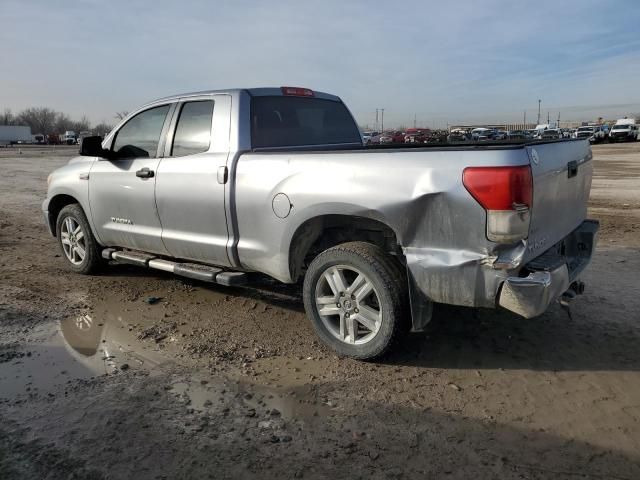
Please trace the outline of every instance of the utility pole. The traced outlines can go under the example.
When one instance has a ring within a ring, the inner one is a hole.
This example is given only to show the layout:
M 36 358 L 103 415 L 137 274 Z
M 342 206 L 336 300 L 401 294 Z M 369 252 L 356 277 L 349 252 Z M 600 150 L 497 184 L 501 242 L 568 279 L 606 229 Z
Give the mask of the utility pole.
M 379 123 L 378 112 L 378 108 L 376 108 L 376 113 L 375 128 L 377 132 L 378 130 Z
M 539 99 L 538 102 L 538 115 L 537 124 L 540 125 L 541 113 L 541 99 Z
M 558 112 L 557 127 L 558 128 L 560 128 L 560 112 Z
M 526 122 L 526 109 L 524 112 L 523 129 L 527 129 Z
M 416 115 L 414 112 L 414 120 L 413 125 L 414 129 L 415 129 L 417 125 L 416 126 L 417 121 L 416 119 Z
M 550 122 L 550 115 L 548 110 L 548 113 L 547 124 L 551 123 Z
M 384 108 L 381 108 L 381 131 L 384 131 Z

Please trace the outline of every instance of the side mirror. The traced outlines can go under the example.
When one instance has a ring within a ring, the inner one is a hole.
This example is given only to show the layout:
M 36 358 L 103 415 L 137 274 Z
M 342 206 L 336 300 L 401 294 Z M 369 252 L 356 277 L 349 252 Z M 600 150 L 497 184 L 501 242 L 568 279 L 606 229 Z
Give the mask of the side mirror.
M 84 137 L 81 141 L 79 153 L 82 156 L 88 156 L 108 158 L 110 151 L 102 148 L 102 144 L 103 138 L 100 136 L 87 136 L 89 137 Z

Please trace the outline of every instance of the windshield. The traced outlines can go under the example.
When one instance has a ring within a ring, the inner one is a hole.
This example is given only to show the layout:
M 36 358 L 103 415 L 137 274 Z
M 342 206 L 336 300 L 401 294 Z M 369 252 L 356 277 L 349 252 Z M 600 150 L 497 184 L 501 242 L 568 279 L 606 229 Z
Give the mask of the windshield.
M 612 130 L 626 130 L 630 129 L 630 126 L 628 125 L 614 125 L 612 128 Z
M 592 127 L 580 127 L 582 128 L 578 128 L 578 132 L 593 132 L 594 130 L 594 128 Z
M 258 96 L 251 99 L 251 107 L 252 147 L 257 148 L 305 146 L 314 145 L 347 144 L 361 144 L 361 137 L 356 124 L 345 106 L 342 102 L 322 99 L 288 96 Z

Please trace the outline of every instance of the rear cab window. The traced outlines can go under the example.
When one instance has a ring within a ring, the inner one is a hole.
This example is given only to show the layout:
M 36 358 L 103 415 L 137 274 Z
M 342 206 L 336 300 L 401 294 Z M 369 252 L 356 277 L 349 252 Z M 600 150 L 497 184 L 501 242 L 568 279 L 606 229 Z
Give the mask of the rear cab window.
M 251 101 L 251 135 L 253 148 L 305 147 L 310 146 L 354 144 L 361 145 L 362 141 L 358 128 L 347 108 L 342 102 L 326 99 L 291 96 L 254 96 Z
M 208 151 L 211 144 L 212 127 L 212 123 L 214 104 L 214 100 L 203 100 L 201 101 L 193 101 L 184 103 L 180 111 L 174 136 L 171 151 L 171 156 L 178 157 L 200 153 Z

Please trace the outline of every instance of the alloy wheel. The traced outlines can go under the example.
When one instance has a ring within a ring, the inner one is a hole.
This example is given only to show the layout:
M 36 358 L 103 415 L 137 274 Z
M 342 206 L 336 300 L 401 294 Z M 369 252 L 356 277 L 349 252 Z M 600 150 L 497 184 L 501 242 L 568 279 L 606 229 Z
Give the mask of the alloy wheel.
M 326 269 L 318 279 L 315 291 L 315 304 L 319 315 L 324 325 L 331 334 L 342 342 L 349 344 L 363 344 L 372 340 L 378 332 L 383 321 L 382 307 L 379 296 L 370 279 L 358 269 L 344 265 L 334 265 Z
M 84 260 L 86 253 L 86 240 L 85 235 L 79 222 L 69 215 L 63 221 L 61 225 L 60 232 L 62 247 L 66 257 L 73 265 L 80 265 Z

